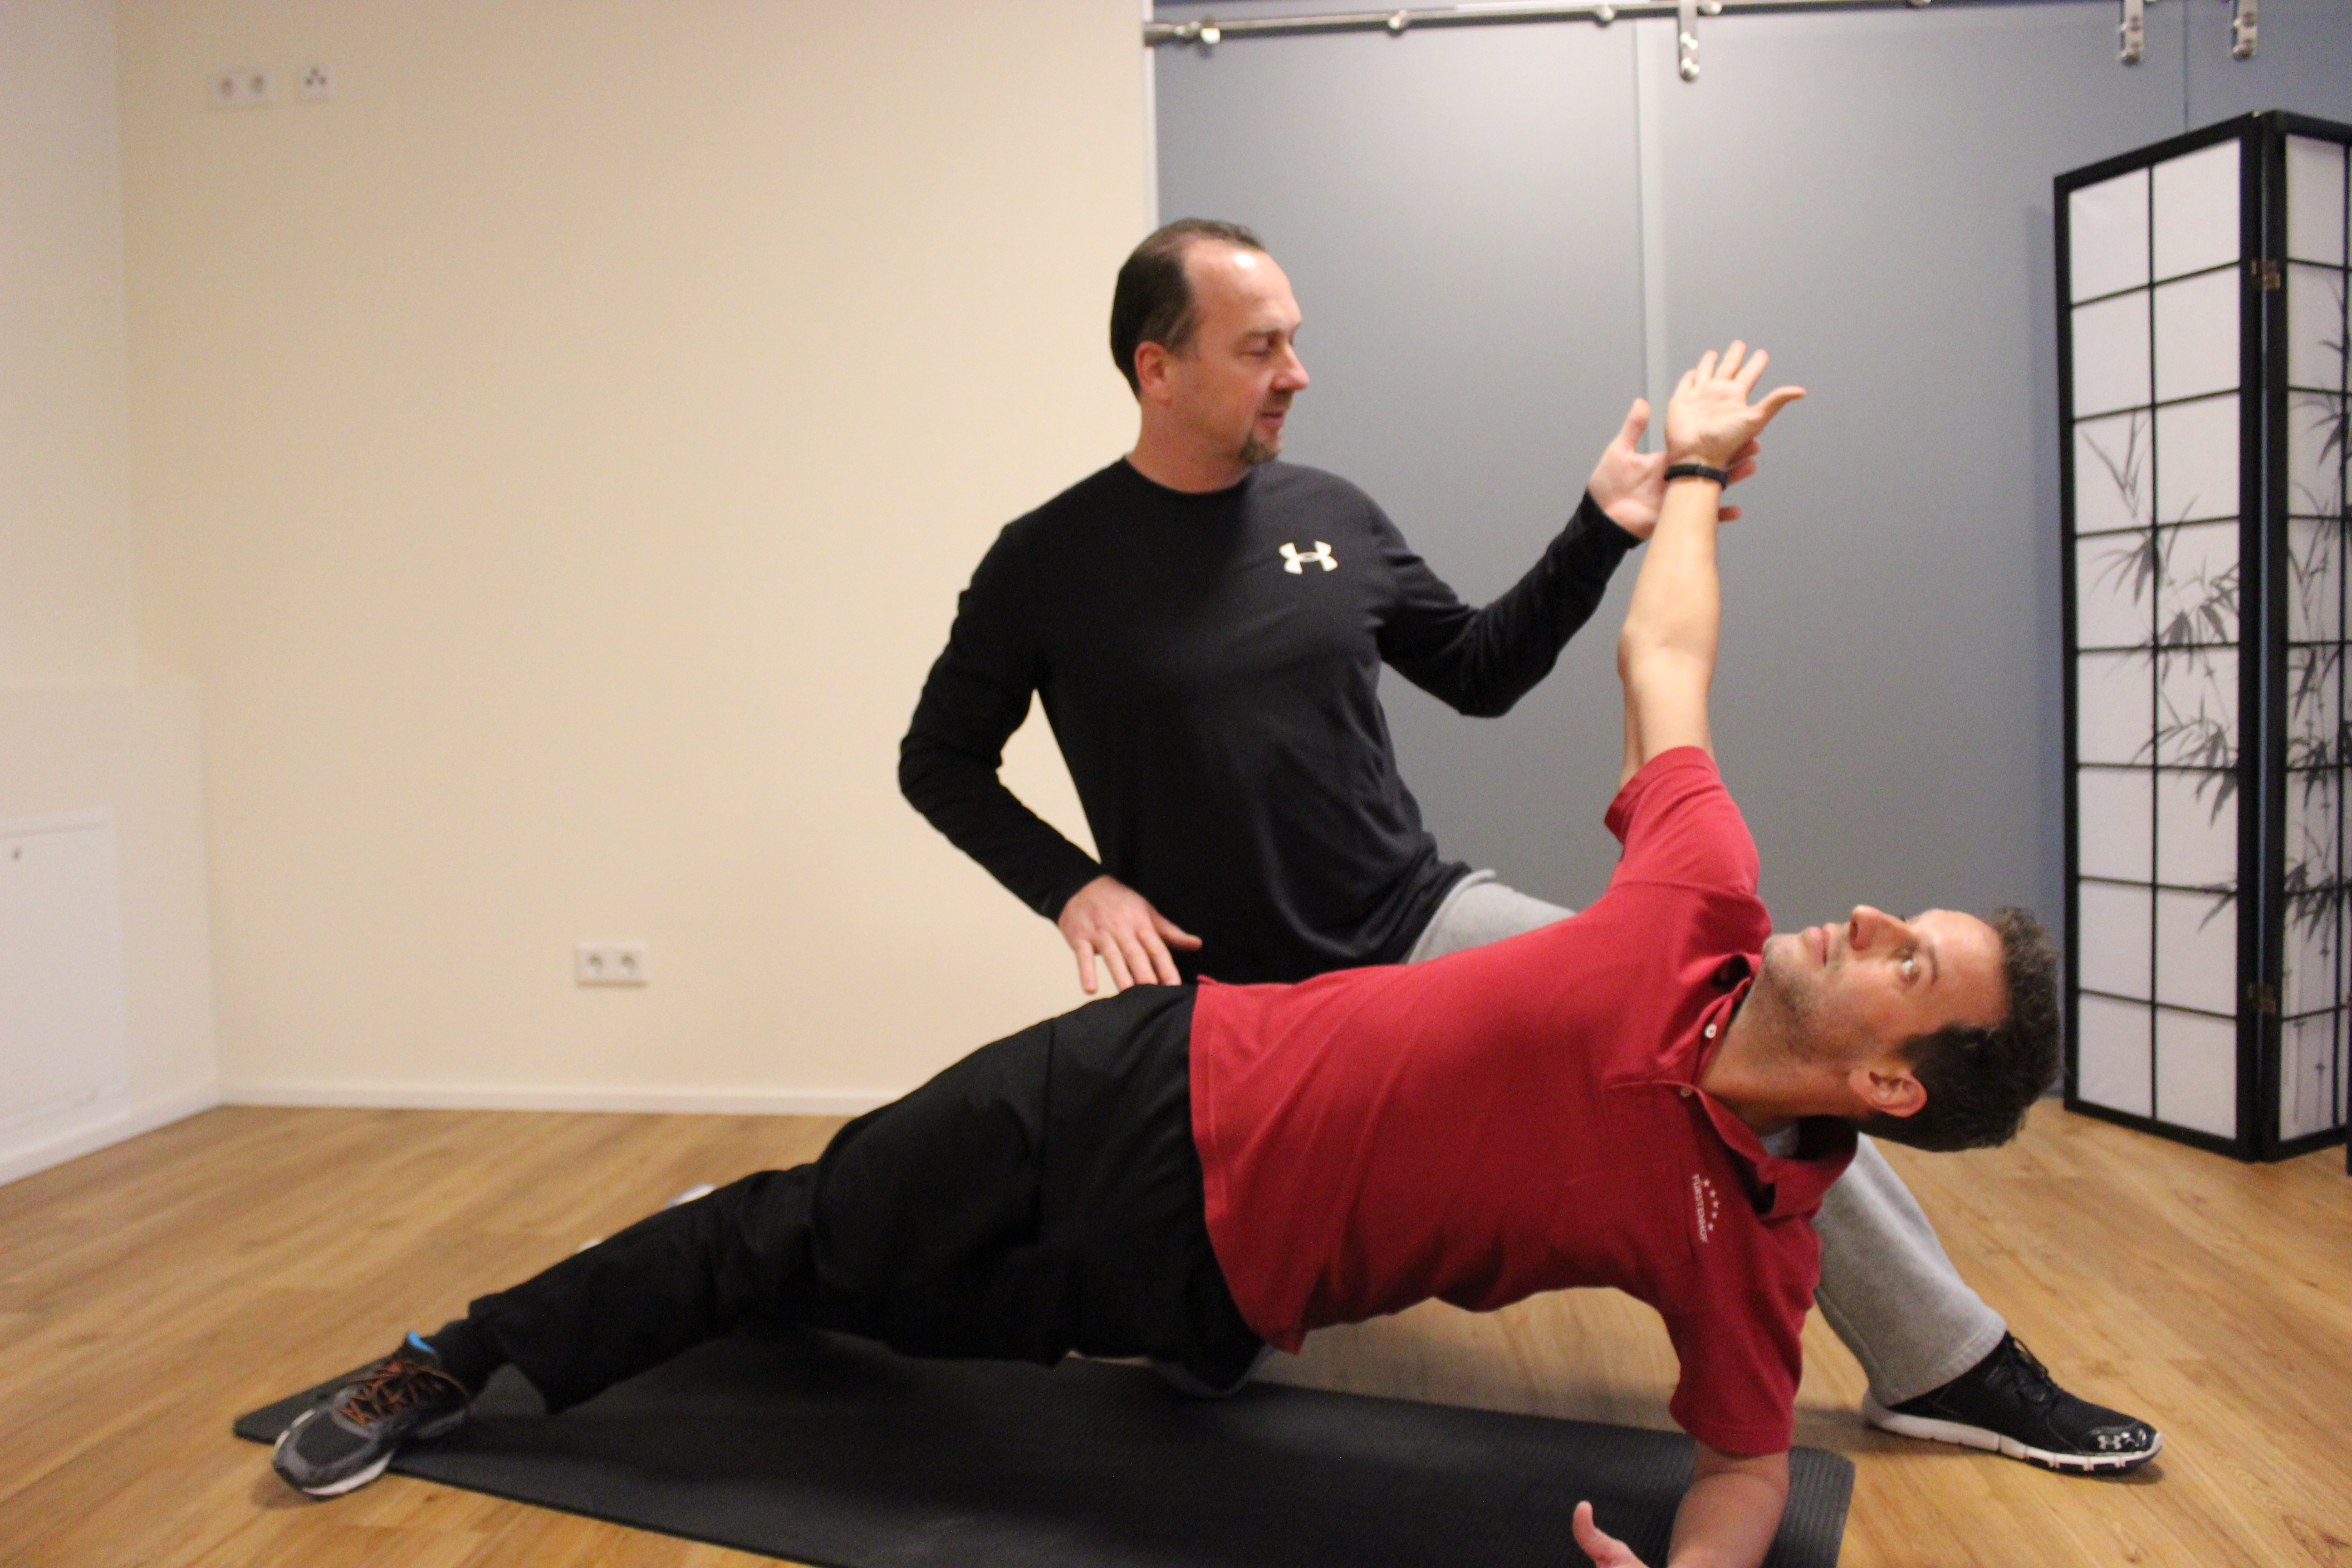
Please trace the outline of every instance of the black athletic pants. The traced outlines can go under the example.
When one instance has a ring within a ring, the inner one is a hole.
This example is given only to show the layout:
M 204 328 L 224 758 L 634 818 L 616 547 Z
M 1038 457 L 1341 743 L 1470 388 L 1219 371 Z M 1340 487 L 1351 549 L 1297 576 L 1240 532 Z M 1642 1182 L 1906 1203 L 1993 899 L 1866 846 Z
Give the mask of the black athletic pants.
M 511 1289 L 474 1300 L 468 1312 L 557 1410 L 757 1317 L 860 1334 L 912 1355 L 1029 1360 L 1051 1365 L 1067 1352 L 1177 1362 L 1213 1387 L 1238 1383 L 1263 1344 L 1235 1309 L 1206 1235 L 1202 1170 L 1192 1133 L 1189 1084 L 1190 988 L 1142 986 L 1038 1025 L 977 1050 L 908 1096 L 848 1123 L 814 1164 L 751 1175 L 698 1201 L 654 1215 Z

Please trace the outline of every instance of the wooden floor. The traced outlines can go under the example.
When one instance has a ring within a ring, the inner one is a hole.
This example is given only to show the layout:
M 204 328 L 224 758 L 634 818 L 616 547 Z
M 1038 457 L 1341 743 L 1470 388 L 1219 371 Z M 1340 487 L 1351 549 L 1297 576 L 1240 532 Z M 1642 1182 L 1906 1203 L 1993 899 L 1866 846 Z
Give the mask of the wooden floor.
M 820 1119 L 229 1109 L 213 1111 L 0 1189 L 0 1563 L 19 1568 L 204 1564 L 457 1568 L 462 1564 L 721 1564 L 761 1560 L 394 1478 L 338 1502 L 312 1504 L 278 1486 L 259 1449 L 229 1436 L 232 1415 L 387 1349 L 405 1327 L 435 1328 L 475 1292 L 513 1281 L 695 1183 L 813 1157 L 836 1123 Z M 1859 1370 L 1816 1319 L 1809 1328 L 1798 1440 L 1850 1454 L 1859 1473 L 1842 1563 L 1851 1568 L 1899 1564 L 2352 1564 L 2352 1189 L 2336 1150 L 2276 1167 L 2246 1167 L 2044 1107 L 2010 1149 L 1951 1157 L 1893 1151 L 1963 1269 L 2072 1387 L 2153 1419 L 2168 1435 L 2163 1458 L 2125 1480 L 2061 1478 L 1996 1458 L 1878 1436 L 1859 1422 Z M 1662 1426 L 1672 1360 L 1654 1315 L 1610 1292 L 1577 1292 L 1479 1319 L 1440 1307 L 1316 1338 L 1272 1375 L 1301 1384 Z

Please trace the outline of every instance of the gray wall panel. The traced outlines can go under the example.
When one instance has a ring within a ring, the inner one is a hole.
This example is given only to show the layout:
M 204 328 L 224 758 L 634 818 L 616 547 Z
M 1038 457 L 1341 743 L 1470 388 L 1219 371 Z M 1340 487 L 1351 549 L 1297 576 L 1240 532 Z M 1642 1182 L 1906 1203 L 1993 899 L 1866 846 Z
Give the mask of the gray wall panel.
M 1832 916 L 1857 899 L 1899 910 L 2023 900 L 2054 918 L 2062 906 L 2063 804 L 2051 175 L 2179 130 L 2178 42 L 2159 28 L 2138 70 L 2113 61 L 2111 13 L 2069 6 L 1729 18 L 1704 27 L 1706 74 L 1696 89 L 1664 79 L 1670 340 L 1678 359 L 1736 330 L 1761 338 L 1811 395 L 1785 419 L 1752 528 L 1743 523 L 1725 552 L 1728 616 L 1717 697 L 1719 752 L 1765 850 L 1768 896 L 1787 922 Z
M 2258 49 L 2252 60 L 2239 62 L 2228 57 L 2231 8 L 2216 0 L 2189 0 L 2179 19 L 2186 29 L 2187 104 L 2190 126 L 2201 126 L 2242 113 L 2282 108 L 2339 121 L 2352 121 L 2352 5 L 2341 0 L 2267 0 L 2261 7 Z
M 2062 868 L 2057 505 L 2050 178 L 2063 172 L 2253 106 L 2352 118 L 2352 8 L 2336 0 L 2268 0 L 2255 62 L 2226 58 L 2227 6 L 2197 0 L 2154 9 L 2145 65 L 2115 63 L 2113 7 L 2075 4 L 1716 18 L 1702 23 L 1702 82 L 1674 79 L 1670 49 L 1633 44 L 1635 24 L 1547 26 L 1229 43 L 1212 54 L 1163 49 L 1158 68 L 1162 212 L 1233 215 L 1259 225 L 1299 287 L 1313 386 L 1300 400 L 1290 450 L 1363 482 L 1466 595 L 1495 593 L 1529 560 L 1643 378 L 1635 56 L 1662 127 L 1666 339 L 1677 363 L 1736 331 L 1766 343 L 1813 395 L 1778 427 L 1725 547 L 1727 615 L 1717 705 L 1718 750 L 1764 849 L 1767 892 L 1786 925 L 1833 915 L 1858 899 L 1898 908 L 2023 900 L 2056 916 Z M 1549 682 L 1502 721 L 1465 721 L 1391 679 L 1385 693 L 1407 774 L 1447 850 L 1565 902 L 1589 900 L 1614 859 L 1597 816 L 1613 778 L 1618 721 L 1611 644 L 1631 571 Z

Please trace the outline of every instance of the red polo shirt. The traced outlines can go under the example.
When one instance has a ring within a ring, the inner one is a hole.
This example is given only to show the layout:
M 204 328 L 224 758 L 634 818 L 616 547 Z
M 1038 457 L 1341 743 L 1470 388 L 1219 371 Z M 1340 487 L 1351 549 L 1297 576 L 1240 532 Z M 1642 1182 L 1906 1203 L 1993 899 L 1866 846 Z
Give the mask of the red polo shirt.
M 1424 964 L 1345 971 L 1295 985 L 1202 986 L 1192 1033 L 1192 1119 L 1203 1167 L 1209 1234 L 1238 1308 L 1262 1338 L 1295 1351 L 1307 1330 L 1395 1311 L 1432 1297 L 1483 1311 L 1549 1289 L 1612 1285 L 1649 1303 L 1664 1316 L 1682 1369 L 1669 1413 L 1694 1437 L 1735 1455 L 1789 1447 L 1803 1318 L 1818 1277 L 1818 1245 L 1808 1218 L 1853 1152 L 1852 1128 L 1827 1119 L 1807 1121 L 1798 1158 L 1776 1159 L 1730 1110 L 1696 1087 L 1769 934 L 1752 838 L 1706 752 L 1682 748 L 1653 759 L 1622 791 L 1606 816 L 1624 852 L 1604 896 L 1572 920 Z

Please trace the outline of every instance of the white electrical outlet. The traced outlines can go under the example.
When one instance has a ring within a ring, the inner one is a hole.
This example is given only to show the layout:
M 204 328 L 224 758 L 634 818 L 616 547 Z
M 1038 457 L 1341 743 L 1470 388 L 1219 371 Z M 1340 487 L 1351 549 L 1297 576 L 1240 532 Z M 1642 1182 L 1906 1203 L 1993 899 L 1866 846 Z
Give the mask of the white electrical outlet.
M 331 101 L 335 96 L 335 83 L 331 68 L 323 64 L 313 64 L 303 68 L 297 79 L 299 98 L 305 101 L 317 102 Z
M 207 79 L 207 100 L 212 108 L 224 110 L 268 107 L 274 100 L 274 82 L 271 72 L 266 68 L 249 67 L 215 70 Z
M 643 942 L 583 942 L 575 945 L 575 982 L 582 985 L 643 985 L 648 983 L 647 945 Z

